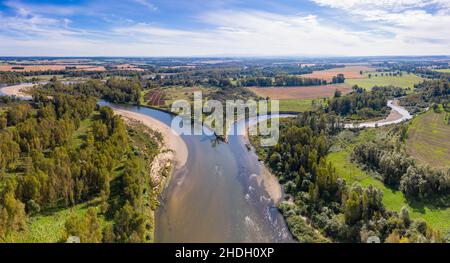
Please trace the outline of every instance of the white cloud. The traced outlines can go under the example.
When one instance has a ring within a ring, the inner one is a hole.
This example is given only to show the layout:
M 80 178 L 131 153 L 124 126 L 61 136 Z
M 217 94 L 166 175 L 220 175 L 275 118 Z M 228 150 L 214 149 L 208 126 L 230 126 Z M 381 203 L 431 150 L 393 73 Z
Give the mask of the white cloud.
M 157 10 L 158 9 L 154 4 L 147 0 L 135 0 L 133 1 L 144 6 L 153 11 Z
M 311 0 L 319 5 L 324 6 L 343 9 L 349 11 L 353 11 L 358 12 L 362 10 L 389 10 L 392 12 L 399 12 L 404 11 L 411 8 L 425 8 L 423 7 L 434 5 L 440 8 L 450 8 L 450 2 L 447 0 Z
M 433 4 L 441 8 L 433 15 L 420 8 L 431 1 L 419 0 L 406 0 L 400 1 L 382 0 L 385 5 L 373 0 L 342 0 L 338 1 L 324 0 L 313 0 L 318 4 L 342 10 L 365 21 L 365 26 L 358 30 L 338 26 L 331 21 L 313 14 L 305 15 L 287 15 L 249 10 L 220 10 L 205 12 L 197 17 L 197 22 L 204 25 L 204 29 L 175 29 L 157 24 L 129 21 L 122 26 L 99 32 L 86 29 L 73 29 L 69 19 L 58 19 L 31 12 L 34 11 L 17 5 L 17 16 L 7 16 L 0 14 L 0 55 L 109 56 L 174 56 L 205 55 L 263 55 L 278 56 L 299 55 L 322 56 L 334 55 L 345 56 L 368 55 L 427 55 L 450 54 L 450 28 L 441 25 L 450 25 L 450 16 L 445 1 L 434 0 Z

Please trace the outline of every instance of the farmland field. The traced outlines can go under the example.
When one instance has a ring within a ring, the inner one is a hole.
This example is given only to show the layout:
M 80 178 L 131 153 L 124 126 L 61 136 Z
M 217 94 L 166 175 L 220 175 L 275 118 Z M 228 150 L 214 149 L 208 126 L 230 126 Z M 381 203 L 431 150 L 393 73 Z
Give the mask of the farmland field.
M 279 111 L 282 112 L 303 112 L 308 111 L 313 109 L 313 103 L 317 103 L 317 104 L 321 103 L 321 100 L 311 99 L 291 99 L 287 100 L 280 100 L 279 103 Z
M 407 143 L 407 152 L 420 162 L 436 167 L 450 167 L 450 142 L 449 138 L 450 130 L 450 125 L 446 124 L 445 121 L 446 112 L 436 113 L 432 110 L 431 110 L 414 118 L 409 128 Z
M 194 98 L 194 92 L 202 92 L 202 96 L 205 98 L 214 92 L 216 90 L 209 88 L 205 88 L 200 86 L 196 87 L 189 87 L 175 86 L 161 89 L 153 90 L 155 89 L 149 90 L 144 90 L 142 93 L 143 100 L 143 104 L 146 104 L 150 106 L 161 107 L 159 108 L 169 109 L 174 101 L 179 100 L 186 100 L 192 102 Z
M 259 96 L 264 98 L 269 97 L 272 99 L 286 100 L 291 99 L 312 99 L 319 98 L 330 97 L 334 95 L 336 89 L 340 90 L 344 94 L 351 92 L 351 86 L 344 84 L 336 84 L 334 85 L 311 86 L 299 87 L 281 87 L 283 88 L 275 87 L 267 87 L 262 88 L 258 87 L 252 87 L 248 88 Z
M 450 68 L 446 69 L 437 69 L 433 71 L 444 73 L 450 73 Z
M 161 106 L 165 105 L 165 92 L 161 90 L 154 90 L 156 91 L 151 91 L 147 92 L 144 96 L 144 100 L 146 101 L 148 105 L 153 106 Z
M 47 71 L 51 70 L 55 71 L 64 70 L 68 69 L 76 71 L 103 71 L 107 70 L 102 66 L 90 65 L 0 65 L 0 71 L 17 72 L 26 72 L 43 71 Z
M 372 89 L 372 87 L 377 86 L 387 86 L 391 85 L 407 89 L 408 88 L 413 88 L 415 83 L 416 84 L 420 83 L 423 79 L 415 74 L 408 74 L 404 72 L 401 76 L 380 76 L 380 72 L 376 73 L 368 73 L 372 75 L 369 79 L 367 74 L 363 74 L 368 78 L 359 79 L 346 79 L 344 82 L 352 86 L 357 85 L 368 90 Z M 374 75 L 377 74 L 377 76 Z
M 317 78 L 324 79 L 328 81 L 331 81 L 333 77 L 337 75 L 338 74 L 344 74 L 345 78 L 348 79 L 357 79 L 366 78 L 365 74 L 360 74 L 361 71 L 365 72 L 373 70 L 371 67 L 362 65 L 354 65 L 350 66 L 346 66 L 341 68 L 336 68 L 325 70 L 318 71 L 314 71 L 313 73 L 301 75 L 304 77 Z

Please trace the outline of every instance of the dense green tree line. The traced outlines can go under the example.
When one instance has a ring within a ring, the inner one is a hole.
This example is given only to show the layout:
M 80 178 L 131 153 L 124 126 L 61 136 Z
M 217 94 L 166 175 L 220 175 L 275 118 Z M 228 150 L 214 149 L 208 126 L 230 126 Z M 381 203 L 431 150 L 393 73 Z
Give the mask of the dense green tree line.
M 356 116 L 360 118 L 371 118 L 381 116 L 385 114 L 389 111 L 387 106 L 387 100 L 396 97 L 404 96 L 406 93 L 403 89 L 394 87 L 374 87 L 370 92 L 356 86 L 353 88 L 353 92 L 345 96 L 336 96 L 329 100 L 328 107 L 326 108 L 326 112 L 333 112 L 341 116 Z
M 345 78 L 344 74 L 337 74 L 337 75 L 333 77 L 331 82 L 334 84 L 343 83 L 345 82 Z
M 384 183 L 393 187 L 401 190 L 408 198 L 417 199 L 444 198 L 448 199 L 450 191 L 450 170 L 444 171 L 437 169 L 433 169 L 428 166 L 424 166 L 417 164 L 403 152 L 395 150 L 380 146 L 380 143 L 375 143 L 370 142 L 360 144 L 354 147 L 352 157 L 359 163 L 370 169 L 377 171 L 382 176 Z
M 450 102 L 450 83 L 449 85 L 450 78 L 442 78 L 444 79 L 425 81 L 419 84 L 415 85 L 415 92 L 401 99 L 402 106 L 406 107 L 410 113 L 414 114 L 419 112 L 427 108 L 438 104 L 443 104 L 445 108 Z
M 253 86 L 265 87 L 272 86 L 312 86 L 323 85 L 328 84 L 326 80 L 315 78 L 309 78 L 294 76 L 285 75 L 283 76 L 276 76 L 275 78 L 269 77 L 259 77 L 253 78 L 253 77 L 241 79 L 240 82 L 243 86 L 248 86 L 246 87 Z
M 0 84 L 15 84 L 20 83 L 25 81 L 25 79 L 22 75 L 12 72 L 0 72 Z
M 111 223 L 99 229 L 100 223 L 95 210 L 88 210 L 87 214 L 83 216 L 73 216 L 68 219 L 65 226 L 67 236 L 79 236 L 82 242 L 147 242 L 152 241 L 152 236 L 154 227 L 153 222 L 153 212 L 157 205 L 156 194 L 153 187 L 158 183 L 152 181 L 152 174 L 149 172 L 154 158 L 159 152 L 161 144 L 157 140 L 161 140 L 161 135 L 144 127 L 134 126 L 128 126 L 129 145 L 125 155 L 126 159 L 121 161 L 121 173 L 110 182 L 111 187 L 109 196 L 104 192 L 99 193 L 102 201 L 100 211 L 105 218 L 111 221 Z
M 140 100 L 140 95 L 142 87 L 140 81 L 135 79 L 126 79 L 112 78 L 104 82 L 97 80 L 90 80 L 80 83 L 64 84 L 58 81 L 52 81 L 43 86 L 39 91 L 51 95 L 55 93 L 60 93 L 76 95 L 95 96 L 116 103 L 132 103 L 139 104 Z

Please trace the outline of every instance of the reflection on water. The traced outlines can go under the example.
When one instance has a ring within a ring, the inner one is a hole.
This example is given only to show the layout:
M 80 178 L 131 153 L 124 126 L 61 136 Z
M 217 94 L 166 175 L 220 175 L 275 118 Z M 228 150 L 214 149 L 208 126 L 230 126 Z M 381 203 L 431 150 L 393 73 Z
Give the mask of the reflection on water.
M 283 219 L 266 192 L 258 183 L 254 176 L 259 176 L 261 167 L 255 154 L 246 150 L 242 136 L 230 136 L 228 143 L 219 142 L 214 136 L 199 135 L 182 136 L 187 145 L 189 154 L 186 166 L 173 172 L 171 179 L 161 198 L 161 204 L 156 213 L 156 229 L 155 234 L 156 242 L 292 242 L 291 236 L 286 227 Z M 172 118 L 170 114 L 152 109 L 126 106 L 122 108 L 148 115 L 170 125 Z

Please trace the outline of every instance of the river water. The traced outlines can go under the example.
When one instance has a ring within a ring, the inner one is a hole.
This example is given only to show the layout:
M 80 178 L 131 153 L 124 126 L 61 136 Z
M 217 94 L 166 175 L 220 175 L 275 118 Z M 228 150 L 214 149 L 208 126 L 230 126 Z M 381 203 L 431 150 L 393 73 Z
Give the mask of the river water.
M 236 135 L 229 136 L 228 143 L 221 142 L 213 136 L 201 135 L 182 135 L 187 145 L 189 154 L 186 166 L 174 171 L 168 185 L 161 198 L 161 203 L 156 213 L 156 221 L 155 242 L 293 242 L 292 237 L 286 226 L 283 218 L 263 186 L 257 178 L 260 174 L 263 167 L 253 152 L 247 150 L 244 137 Z M 167 113 L 143 107 L 113 105 L 103 102 L 102 104 L 144 114 L 157 119 L 170 126 L 173 117 Z

